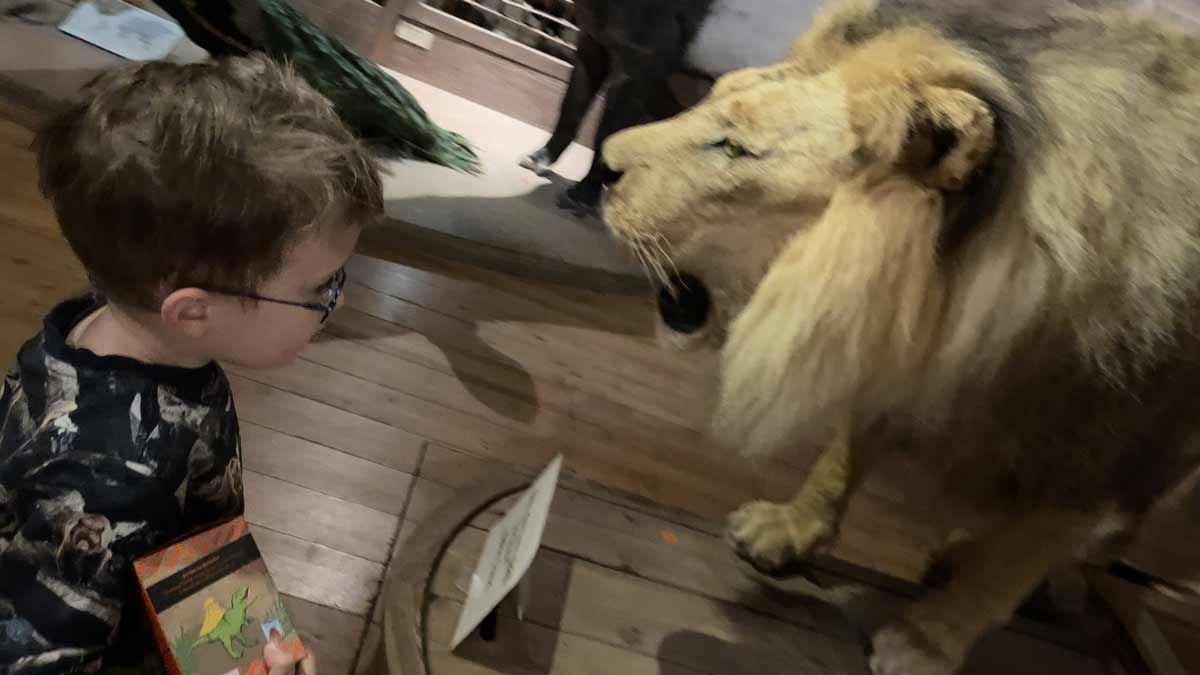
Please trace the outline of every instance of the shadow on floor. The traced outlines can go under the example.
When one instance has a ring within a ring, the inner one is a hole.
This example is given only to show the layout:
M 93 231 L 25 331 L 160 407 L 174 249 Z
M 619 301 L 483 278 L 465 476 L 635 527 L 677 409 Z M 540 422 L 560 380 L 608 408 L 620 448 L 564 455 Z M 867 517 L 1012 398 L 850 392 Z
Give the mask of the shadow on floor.
M 601 220 L 594 216 L 580 217 L 556 206 L 559 193 L 572 183 L 553 173 L 550 180 L 521 195 L 486 197 L 459 196 L 424 196 L 387 201 L 388 220 L 364 237 L 364 250 L 375 256 L 395 260 L 393 253 L 413 250 L 509 274 L 534 282 L 619 294 L 640 294 L 649 290 L 647 279 L 630 254 L 610 236 Z
M 627 276 L 622 280 L 611 274 L 608 286 L 593 273 L 589 278 L 544 259 L 526 265 L 512 253 L 483 245 L 485 260 L 458 246 L 449 251 L 426 238 L 414 242 L 397 228 L 386 226 L 364 235 L 361 250 L 370 257 L 453 278 L 457 262 L 519 278 L 517 282 L 495 293 L 495 302 L 468 289 L 464 294 L 411 284 L 408 280 L 389 280 L 366 260 L 352 260 L 348 267 L 350 282 L 346 304 L 330 321 L 322 340 L 367 339 L 419 333 L 443 353 L 455 376 L 478 401 L 495 412 L 525 424 L 534 420 L 540 403 L 534 378 L 521 362 L 493 346 L 479 334 L 483 323 L 521 323 L 554 325 L 646 339 L 654 336 L 654 308 L 647 285 L 635 289 Z M 512 215 L 514 201 L 531 211 L 553 211 L 554 219 L 562 219 L 553 201 L 565 178 L 556 180 L 518 198 L 462 199 L 451 205 L 446 198 L 418 199 L 413 202 L 438 202 L 437 209 L 455 209 L 467 213 L 483 213 L 502 208 Z M 354 297 L 357 284 L 395 300 L 393 313 L 360 306 Z M 486 276 L 459 278 L 465 283 L 477 286 L 481 294 L 489 293 Z M 591 228 L 596 239 L 609 237 L 599 222 L 581 223 L 579 228 Z M 379 319 L 365 328 L 355 312 Z M 468 306 L 452 309 L 439 304 L 465 302 Z M 612 292 L 615 285 L 624 292 Z
M 837 649 L 822 649 L 819 653 L 798 653 L 786 654 L 739 642 L 729 642 L 704 633 L 684 630 L 670 634 L 663 641 L 657 654 L 660 675 L 688 675 L 697 672 L 694 668 L 683 665 L 701 657 L 716 672 L 726 675 L 869 675 L 866 656 L 862 652 L 839 645 Z M 759 636 L 757 641 L 786 640 L 788 635 Z
M 462 659 L 476 663 L 482 667 L 480 671 L 547 674 L 554 671 L 559 643 L 559 632 L 565 610 L 565 604 L 573 571 L 573 562 L 548 568 L 540 564 L 536 576 L 538 589 L 530 601 L 537 604 L 528 608 L 529 617 L 537 616 L 536 620 L 521 621 L 517 618 L 515 604 L 515 591 L 504 599 L 498 609 L 494 627 L 484 640 L 484 631 L 478 631 L 466 641 L 456 653 Z

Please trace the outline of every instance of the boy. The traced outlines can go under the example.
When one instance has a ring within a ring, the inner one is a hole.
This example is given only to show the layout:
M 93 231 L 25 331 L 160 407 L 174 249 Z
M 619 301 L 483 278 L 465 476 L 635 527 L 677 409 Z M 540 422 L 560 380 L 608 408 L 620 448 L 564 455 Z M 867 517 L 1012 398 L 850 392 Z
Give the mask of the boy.
M 243 512 L 238 424 L 227 381 L 217 360 L 253 367 L 279 367 L 296 357 L 334 308 L 346 279 L 343 270 L 363 227 L 382 215 L 382 197 L 377 167 L 320 96 L 288 69 L 259 57 L 182 66 L 158 62 L 132 66 L 104 75 L 90 88 L 88 101 L 64 113 L 38 137 L 40 186 L 54 207 L 62 231 L 91 278 L 98 296 L 67 300 L 48 313 L 42 332 L 24 345 L 0 392 L 0 672 L 39 673 L 155 666 L 142 608 L 135 597 L 131 561 L 192 530 Z

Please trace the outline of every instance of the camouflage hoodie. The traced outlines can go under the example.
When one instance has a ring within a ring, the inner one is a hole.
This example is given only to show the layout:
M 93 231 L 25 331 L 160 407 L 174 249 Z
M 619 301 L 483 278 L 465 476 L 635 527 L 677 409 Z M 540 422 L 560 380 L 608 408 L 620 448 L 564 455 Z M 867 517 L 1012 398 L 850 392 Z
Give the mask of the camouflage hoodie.
M 149 649 L 143 609 L 137 603 L 130 561 L 189 531 L 242 513 L 243 504 L 238 424 L 227 379 L 216 362 L 196 370 L 152 365 L 122 357 L 100 356 L 65 344 L 72 327 L 100 307 L 93 298 L 64 301 L 45 318 L 43 331 L 25 344 L 0 390 L 0 673 L 92 672 L 124 664 L 144 663 Z

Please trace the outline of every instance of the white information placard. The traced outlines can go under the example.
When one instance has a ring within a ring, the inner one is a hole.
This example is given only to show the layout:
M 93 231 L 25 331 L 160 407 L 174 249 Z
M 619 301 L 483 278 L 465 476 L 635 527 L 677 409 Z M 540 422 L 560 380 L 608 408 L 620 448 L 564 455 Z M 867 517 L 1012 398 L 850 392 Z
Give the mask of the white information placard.
M 548 466 L 489 533 L 471 581 L 467 596 L 450 648 L 455 649 L 520 582 L 530 567 L 539 548 L 550 506 L 556 488 L 563 457 L 559 454 Z
M 59 30 L 127 59 L 138 61 L 158 60 L 167 57 L 185 36 L 182 28 L 172 21 L 119 0 L 84 0 L 75 7 L 59 26 Z

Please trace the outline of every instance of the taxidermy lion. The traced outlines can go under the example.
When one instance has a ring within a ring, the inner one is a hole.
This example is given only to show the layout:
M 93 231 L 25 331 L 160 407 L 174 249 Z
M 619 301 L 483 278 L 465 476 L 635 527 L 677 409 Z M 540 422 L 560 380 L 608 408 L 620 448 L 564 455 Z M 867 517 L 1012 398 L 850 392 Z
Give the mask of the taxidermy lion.
M 676 341 L 722 344 L 718 434 L 753 453 L 809 442 L 827 448 L 790 504 L 750 503 L 731 516 L 729 537 L 740 554 L 765 571 L 780 571 L 834 536 L 847 499 L 875 458 L 887 451 L 913 453 L 939 472 L 948 487 L 1003 515 L 993 528 L 947 551 L 948 580 L 874 637 L 871 667 L 877 675 L 943 674 L 958 671 L 976 638 L 1006 620 L 1043 578 L 1088 556 L 1113 555 L 1152 505 L 1200 464 L 1200 333 L 1200 41 L 1152 17 L 1119 9 L 983 10 L 956 2 L 835 3 L 796 42 L 789 62 L 724 76 L 701 104 L 675 118 L 615 134 L 604 147 L 605 162 L 624 175 L 605 196 L 604 217 L 615 236 L 629 244 L 672 290 L 659 296 L 662 314 Z

